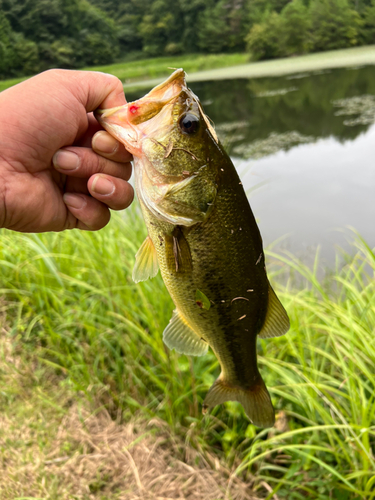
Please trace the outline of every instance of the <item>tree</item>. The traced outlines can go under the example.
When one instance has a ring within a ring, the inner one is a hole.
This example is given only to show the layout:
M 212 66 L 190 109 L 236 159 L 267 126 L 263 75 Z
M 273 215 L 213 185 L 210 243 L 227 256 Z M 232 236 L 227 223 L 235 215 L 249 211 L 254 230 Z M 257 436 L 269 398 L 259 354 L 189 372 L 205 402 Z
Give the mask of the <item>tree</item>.
M 152 3 L 149 13 L 145 14 L 140 24 L 139 29 L 143 44 L 143 49 L 149 56 L 158 56 L 168 53 L 167 46 L 173 43 L 173 53 L 183 52 L 183 48 L 181 42 L 181 36 L 183 32 L 183 17 L 177 3 L 172 0 L 157 0 Z
M 200 51 L 199 42 L 199 37 L 198 33 L 200 28 L 200 20 L 207 8 L 213 5 L 212 0 L 179 0 L 179 5 L 183 19 L 183 32 L 180 34 L 182 47 L 183 51 L 189 53 L 195 53 Z
M 302 0 L 295 0 L 287 4 L 282 10 L 281 15 L 283 21 L 280 26 L 281 30 L 280 35 L 280 41 L 282 48 L 282 53 L 286 56 L 305 53 L 309 51 L 310 45 L 310 38 L 309 34 L 311 25 L 308 13 L 308 10 Z
M 39 65 L 39 56 L 37 47 L 35 43 L 24 38 L 23 34 L 12 31 L 11 25 L 4 13 L 0 9 L 0 77 L 3 78 L 9 76 L 16 76 L 20 74 L 32 74 Z
M 10 25 L 13 35 L 11 46 L 8 50 L 6 75 L 10 76 L 24 73 L 28 74 L 52 67 L 78 68 L 86 65 L 99 64 L 112 62 L 118 53 L 118 43 L 116 27 L 113 21 L 107 18 L 105 14 L 86 0 L 3 0 L 0 6 L 0 11 Z
M 359 33 L 362 22 L 358 13 L 354 10 L 350 9 L 347 0 L 316 0 L 310 4 L 309 13 L 311 19 L 312 39 L 312 45 L 314 50 L 318 51 L 338 49 L 357 45 L 359 41 Z
M 361 33 L 366 44 L 375 44 L 375 0 L 372 0 L 371 5 L 367 6 L 364 10 L 363 15 L 363 24 Z
M 245 46 L 245 36 L 248 29 L 248 24 L 246 16 L 246 9 L 247 5 L 244 0 L 220 0 L 217 2 L 211 2 L 206 8 L 199 18 L 197 34 L 198 38 L 198 47 L 204 52 L 211 52 L 213 53 L 244 50 Z
M 262 59 L 270 59 L 282 56 L 283 54 L 279 34 L 283 29 L 283 19 L 279 14 L 272 12 L 263 23 L 254 25 L 246 38 L 247 45 L 247 49 L 251 54 L 253 59 L 257 60 Z

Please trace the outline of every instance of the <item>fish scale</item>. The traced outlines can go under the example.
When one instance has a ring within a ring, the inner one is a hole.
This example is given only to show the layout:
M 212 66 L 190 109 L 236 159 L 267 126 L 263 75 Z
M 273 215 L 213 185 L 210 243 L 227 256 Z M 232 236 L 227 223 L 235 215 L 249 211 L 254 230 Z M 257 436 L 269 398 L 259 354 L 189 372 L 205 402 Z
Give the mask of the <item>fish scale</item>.
M 165 344 L 179 352 L 192 355 L 204 355 L 211 346 L 221 366 L 221 373 L 207 394 L 203 406 L 203 410 L 229 400 L 240 401 L 252 422 L 259 426 L 271 426 L 274 422 L 274 411 L 269 394 L 257 367 L 256 344 L 257 336 L 265 338 L 282 335 L 289 329 L 289 322 L 286 312 L 269 284 L 266 272 L 261 236 L 241 182 L 234 166 L 219 142 L 212 126 L 203 111 L 198 99 L 187 87 L 183 70 L 176 70 L 168 80 L 134 103 L 111 110 L 98 110 L 96 115 L 103 126 L 127 147 L 135 159 L 134 166 L 136 189 L 149 235 L 137 253 L 133 277 L 137 281 L 153 277 L 159 268 L 165 284 L 176 306 L 172 318 L 163 333 Z

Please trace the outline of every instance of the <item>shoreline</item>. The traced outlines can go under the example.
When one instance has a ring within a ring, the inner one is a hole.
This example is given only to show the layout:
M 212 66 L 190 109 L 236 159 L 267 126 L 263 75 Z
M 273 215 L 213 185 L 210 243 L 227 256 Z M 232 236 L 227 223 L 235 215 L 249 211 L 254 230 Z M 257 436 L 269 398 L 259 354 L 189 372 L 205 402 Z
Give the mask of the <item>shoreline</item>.
M 193 55 L 186 55 L 176 56 L 167 61 L 162 61 L 163 58 L 156 58 L 129 63 L 115 63 L 110 65 L 81 68 L 85 71 L 102 71 L 119 77 L 123 84 L 125 90 L 150 89 L 165 80 L 172 70 L 168 67 L 183 67 L 186 71 L 189 82 L 230 79 L 237 78 L 254 78 L 278 76 L 326 70 L 337 68 L 354 67 L 368 65 L 375 65 L 375 45 L 364 46 L 337 50 L 263 61 L 238 63 L 237 60 L 245 61 L 250 54 L 227 54 L 205 55 L 200 56 L 199 64 L 191 64 Z M 33 75 L 0 80 L 0 92 L 33 76 Z M 214 69 L 200 69 L 190 72 L 188 68 L 197 67 L 203 67 L 207 65 Z M 143 72 L 144 76 L 139 75 L 139 80 L 134 74 L 134 64 L 139 72 Z M 160 76 L 151 78 L 146 75 L 150 72 L 160 74 Z M 132 81 L 126 81 L 127 70 Z M 141 70 L 144 65 L 144 72 Z
M 293 57 L 254 62 L 245 64 L 195 72 L 188 74 L 187 78 L 189 82 L 239 78 L 256 78 L 274 76 L 281 76 L 296 73 L 301 73 L 347 67 L 354 67 L 368 65 L 375 65 L 375 45 L 366 46 L 316 53 Z M 157 78 L 126 83 L 124 85 L 124 90 L 136 90 L 142 88 L 151 88 L 165 80 L 165 76 Z

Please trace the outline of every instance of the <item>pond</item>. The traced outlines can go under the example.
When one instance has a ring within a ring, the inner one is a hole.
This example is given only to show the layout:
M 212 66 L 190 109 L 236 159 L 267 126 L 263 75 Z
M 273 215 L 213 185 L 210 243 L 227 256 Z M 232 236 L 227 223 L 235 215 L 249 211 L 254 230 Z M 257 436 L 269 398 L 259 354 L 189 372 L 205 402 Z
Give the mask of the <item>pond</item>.
M 276 241 L 275 249 L 286 248 L 304 259 L 315 254 L 317 246 L 321 247 L 322 264 L 333 265 L 336 244 L 349 251 L 353 235 L 347 227 L 352 227 L 364 237 L 371 246 L 375 246 L 375 65 L 356 68 L 345 68 L 275 77 L 198 82 L 189 85 L 199 97 L 207 114 L 213 121 L 217 131 L 239 172 L 261 231 L 265 247 Z M 137 98 L 146 92 L 127 93 L 128 100 Z

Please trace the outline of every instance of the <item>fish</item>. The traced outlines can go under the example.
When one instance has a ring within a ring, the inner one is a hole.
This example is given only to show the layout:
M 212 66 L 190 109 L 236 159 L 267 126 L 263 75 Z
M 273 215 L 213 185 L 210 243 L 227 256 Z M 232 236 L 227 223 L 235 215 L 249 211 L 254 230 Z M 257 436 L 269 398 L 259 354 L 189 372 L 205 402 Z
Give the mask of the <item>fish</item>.
M 213 125 L 205 113 L 198 98 L 187 86 L 184 69 L 176 69 L 169 78 L 138 100 L 116 108 L 96 110 L 95 115 L 102 126 L 132 153 L 134 160 L 135 187 L 147 228 L 148 235 L 136 254 L 133 278 L 136 283 L 156 276 L 159 269 L 167 289 L 176 307 L 169 323 L 163 333 L 164 343 L 170 348 L 187 355 L 202 356 L 211 348 L 217 358 L 221 368 L 221 373 L 209 390 L 203 402 L 203 414 L 209 409 L 227 401 L 238 401 L 253 424 L 260 427 L 271 427 L 275 421 L 275 414 L 269 393 L 257 366 L 257 337 L 264 339 L 284 335 L 289 329 L 288 315 L 271 286 L 267 276 L 261 235 L 239 176 L 230 158 L 219 141 Z

